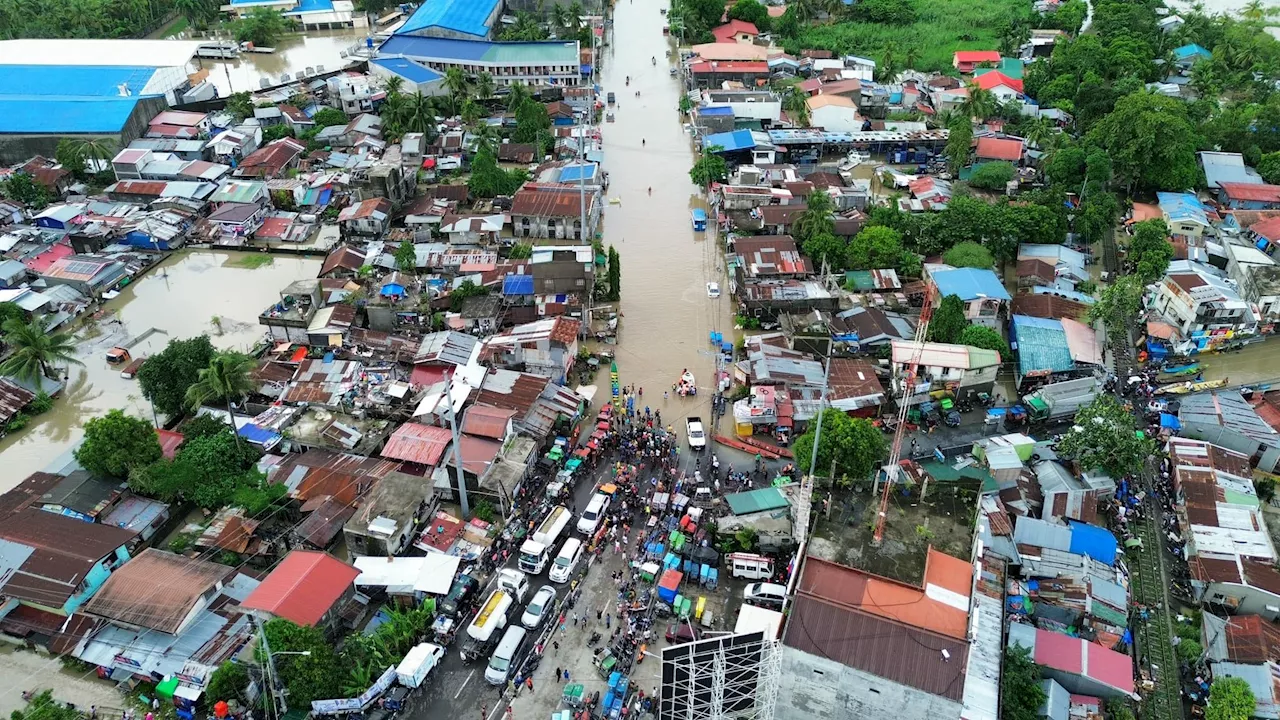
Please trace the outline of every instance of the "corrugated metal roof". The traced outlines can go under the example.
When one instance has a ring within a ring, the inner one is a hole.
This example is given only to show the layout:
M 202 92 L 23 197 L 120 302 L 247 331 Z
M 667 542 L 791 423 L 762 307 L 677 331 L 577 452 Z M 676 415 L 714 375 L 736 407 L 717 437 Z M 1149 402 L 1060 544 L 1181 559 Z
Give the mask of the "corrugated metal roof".
M 442 454 L 452 439 L 450 431 L 444 428 L 423 425 L 416 423 L 404 423 L 391 435 L 381 453 L 383 457 L 429 466 L 439 465 Z
M 241 604 L 244 609 L 261 610 L 301 625 L 315 626 L 350 587 L 359 574 L 358 570 L 325 553 L 295 550 L 289 553 L 281 562 Z
M 784 494 L 776 488 L 766 488 L 745 492 L 728 494 L 724 497 L 734 515 L 740 515 L 775 510 L 788 507 L 789 504 Z
M 461 431 L 467 434 L 501 440 L 505 437 L 507 424 L 515 416 L 515 411 L 509 409 L 477 404 L 470 407 L 464 415 Z
M 191 558 L 148 547 L 142 553 L 114 571 L 84 607 L 85 611 L 124 624 L 143 627 L 169 633 L 177 632 L 187 616 L 202 596 L 234 571 L 232 567 L 196 558 Z

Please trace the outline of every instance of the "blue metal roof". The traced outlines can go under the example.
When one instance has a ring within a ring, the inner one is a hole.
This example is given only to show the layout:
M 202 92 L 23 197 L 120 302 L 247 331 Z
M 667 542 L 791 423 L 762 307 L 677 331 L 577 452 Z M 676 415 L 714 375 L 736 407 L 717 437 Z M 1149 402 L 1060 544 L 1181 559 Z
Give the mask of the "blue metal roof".
M 443 75 L 433 70 L 406 59 L 389 57 L 385 58 L 380 57 L 372 60 L 371 62 L 397 75 L 414 84 L 419 84 L 431 82 L 441 79 Z
M 0 97 L 0 133 L 64 133 L 73 134 L 96 133 L 116 133 L 122 129 L 140 99 L 136 97 L 73 99 L 59 99 L 24 96 Z
M 1168 217 L 1169 221 L 1189 221 L 1208 226 L 1209 223 L 1206 208 L 1194 194 L 1184 193 L 1158 192 L 1157 197 L 1159 207 Z
M 0 96 L 81 97 L 121 97 L 121 85 L 125 86 L 131 95 L 138 96 L 156 72 L 156 68 L 127 66 L 123 67 L 57 66 L 34 65 L 8 65 L 0 75 Z
M 581 180 L 590 180 L 594 179 L 597 167 L 593 164 L 579 164 L 562 168 L 558 177 L 558 182 L 563 183 L 575 183 Z
M 503 295 L 534 295 L 534 280 L 532 275 L 509 274 L 505 276 L 503 284 Z
M 955 295 L 965 302 L 983 298 L 1002 300 L 1011 300 L 1010 295 L 993 271 L 973 268 L 958 268 L 933 272 L 932 278 L 940 296 Z
M 285 12 L 286 15 L 295 15 L 314 12 L 331 12 L 334 8 L 333 0 L 300 0 L 297 6 L 292 9 Z
M 708 107 L 698 109 L 698 115 L 713 116 L 733 116 L 734 112 L 732 107 L 726 106 L 718 106 L 714 107 Z
M 281 437 L 279 433 L 261 427 L 253 423 L 245 423 L 238 428 L 237 433 L 242 437 L 252 443 L 261 444 L 267 444 Z
M 1174 49 L 1173 52 L 1176 60 L 1184 60 L 1193 57 L 1201 57 L 1207 59 L 1212 57 L 1211 52 L 1198 44 L 1192 43 Z
M 1069 551 L 1076 554 L 1085 555 L 1108 565 L 1114 565 L 1117 552 L 1117 540 L 1111 532 L 1097 526 L 1071 521 L 1071 538 Z
M 1018 375 L 1024 376 L 1030 373 L 1040 371 L 1063 372 L 1075 367 L 1067 342 L 1064 327 L 1060 320 L 1039 318 L 1020 315 L 1013 315 L 1010 324 L 1010 340 L 1016 343 L 1018 355 Z
M 750 130 L 739 130 L 730 132 L 712 134 L 705 137 L 702 146 L 703 150 L 713 146 L 721 146 L 723 152 L 729 152 L 755 148 L 755 142 Z
M 490 28 L 487 21 L 501 0 L 427 0 L 415 11 L 396 34 L 403 35 L 431 28 L 440 28 L 487 38 Z

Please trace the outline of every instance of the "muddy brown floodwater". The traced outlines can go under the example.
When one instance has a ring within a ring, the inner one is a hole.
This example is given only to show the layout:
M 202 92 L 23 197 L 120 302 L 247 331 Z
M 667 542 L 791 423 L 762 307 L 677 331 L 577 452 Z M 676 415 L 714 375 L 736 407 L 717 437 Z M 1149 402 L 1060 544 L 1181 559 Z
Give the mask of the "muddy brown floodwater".
M 679 80 L 669 76 L 670 61 L 664 54 L 672 46 L 662 32 L 663 18 L 656 4 L 622 2 L 615 6 L 612 42 L 604 50 L 602 89 L 617 95 L 616 122 L 603 125 L 604 165 L 610 176 L 609 204 L 605 213 L 604 242 L 619 249 L 622 269 L 621 336 L 616 352 L 621 382 L 646 389 L 640 404 L 658 408 L 677 425 L 681 416 L 698 414 L 709 420 L 715 360 L 709 335 L 714 329 L 732 337 L 732 317 L 724 273 L 723 247 L 715 232 L 693 233 L 690 214 L 693 207 L 707 208 L 705 199 L 687 175 L 694 161 L 690 136 L 683 128 L 677 108 L 681 88 Z M 694 373 L 701 392 L 696 398 L 661 398 L 686 368 Z M 708 299 L 706 282 L 715 281 L 721 284 L 722 298 Z M 608 377 L 601 375 L 600 390 L 608 394 Z
M 121 378 L 120 367 L 107 365 L 105 351 L 153 328 L 158 330 L 130 350 L 134 357 L 157 354 L 172 339 L 208 334 L 215 347 L 246 350 L 263 337 L 263 328 L 256 323 L 259 313 L 278 297 L 279 290 L 297 278 L 315 277 L 321 261 L 317 259 L 277 256 L 270 265 L 254 269 L 236 265 L 247 255 L 241 253 L 184 251 L 172 255 L 104 306 L 109 314 L 78 332 L 81 366 L 71 366 L 68 386 L 49 413 L 39 416 L 25 429 L 0 441 L 0 462 L 6 470 L 0 478 L 0 492 L 10 489 L 30 474 L 48 466 L 73 447 L 83 435 L 83 422 L 116 407 L 139 416 L 151 418 L 151 405 L 143 398 L 137 381 Z
M 237 60 L 227 61 L 207 59 L 193 59 L 194 63 L 210 70 L 209 81 L 218 88 L 220 96 L 224 97 L 234 92 L 260 90 L 259 78 L 269 78 L 274 85 L 285 72 L 293 76 L 309 67 L 323 66 L 330 71 L 342 67 L 348 60 L 339 54 L 355 45 L 363 45 L 369 32 L 369 28 L 355 28 L 343 30 L 317 31 L 287 35 L 274 44 L 277 52 L 269 54 L 243 53 Z

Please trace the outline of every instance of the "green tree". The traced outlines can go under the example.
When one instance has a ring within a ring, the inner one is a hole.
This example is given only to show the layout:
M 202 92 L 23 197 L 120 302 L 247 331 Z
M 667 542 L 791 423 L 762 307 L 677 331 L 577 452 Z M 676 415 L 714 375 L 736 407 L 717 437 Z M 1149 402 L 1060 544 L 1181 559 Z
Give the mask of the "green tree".
M 1256 709 L 1256 700 L 1247 681 L 1237 677 L 1221 677 L 1214 680 L 1210 688 L 1209 702 L 1205 712 L 1205 720 L 1247 720 L 1252 717 Z
M 225 108 L 230 113 L 238 120 L 243 120 L 254 115 L 254 109 L 251 95 L 248 91 L 243 91 L 232 94 L 228 96 Z M 342 124 L 346 123 L 344 115 Z
M 971 121 L 966 117 L 957 117 L 949 126 L 949 137 L 942 153 L 947 160 L 948 169 L 953 175 L 958 174 L 960 170 L 968 164 L 974 135 Z
M 965 267 L 983 269 L 991 269 L 994 265 L 994 259 L 992 255 L 982 244 L 966 241 L 955 245 L 943 255 L 943 262 L 956 268 Z
M 815 237 L 834 234 L 834 203 L 830 195 L 824 190 L 816 189 L 808 195 L 806 202 L 806 208 L 795 221 L 793 229 L 794 235 L 802 244 Z
M 294 137 L 294 132 L 293 128 L 286 124 L 279 124 L 264 128 L 262 134 L 264 143 L 272 142 L 286 137 L 290 138 Z
M 0 195 L 21 204 L 34 209 L 39 209 L 49 204 L 52 198 L 48 190 L 42 185 L 36 182 L 32 176 L 25 172 L 15 172 L 7 179 L 0 182 Z
M 956 343 L 969 322 L 965 316 L 965 306 L 958 296 L 948 295 L 943 297 L 938 307 L 934 309 L 929 326 L 926 340 L 930 342 L 949 343 Z
M 991 91 L 979 86 L 975 82 L 970 82 L 967 87 L 969 92 L 959 108 L 966 117 L 976 119 L 980 121 L 988 118 L 995 114 L 998 103 L 996 97 Z
M 321 129 L 331 126 L 342 125 L 347 125 L 350 121 L 346 114 L 335 108 L 326 107 L 318 110 L 312 118 L 316 128 Z
M 540 154 L 542 150 L 541 144 L 545 141 L 545 135 L 552 124 L 545 105 L 533 99 L 527 99 L 515 110 L 516 125 L 512 141 L 519 143 L 540 143 Z
M 1102 394 L 1077 412 L 1072 426 L 1058 443 L 1058 454 L 1075 459 L 1084 470 L 1102 469 L 1113 477 L 1120 477 L 1143 466 L 1145 460 L 1156 451 L 1155 442 L 1150 437 L 1137 437 L 1133 416 L 1110 394 Z
M 607 270 L 608 292 L 608 300 L 617 302 L 616 301 L 620 300 L 620 289 L 621 275 L 620 256 L 617 250 L 611 245 L 608 250 L 608 266 Z
M 968 181 L 971 186 L 977 188 L 996 191 L 1004 191 L 1007 185 L 1015 176 L 1015 170 L 1013 164 L 1006 162 L 990 162 L 982 165 L 975 170 Z
M 186 411 L 186 394 L 189 388 L 197 382 L 200 370 L 208 366 L 215 352 L 207 336 L 201 335 L 191 339 L 170 341 L 162 352 L 149 358 L 138 372 L 138 380 L 144 397 L 148 399 L 159 413 L 171 417 L 177 417 Z
M 74 340 L 69 333 L 49 330 L 49 321 L 45 319 L 36 319 L 26 322 L 18 318 L 11 318 L 3 324 L 4 342 L 10 351 L 9 357 L 0 363 L 0 375 L 12 376 L 38 385 L 41 376 L 51 378 L 57 377 L 52 367 L 57 363 L 83 365 L 75 356 L 76 348 Z
M 340 697 L 341 680 L 347 673 L 321 630 L 315 627 L 300 626 L 279 617 L 264 623 L 263 631 L 273 653 L 311 653 L 307 655 L 278 655 L 275 660 L 276 671 L 287 690 L 290 703 L 295 707 L 306 707 L 314 700 Z M 260 647 L 256 654 L 263 654 Z
M 1031 658 L 1030 650 L 1018 643 L 1006 650 L 1001 675 L 1001 719 L 1006 720 L 1038 720 L 1040 706 L 1044 703 L 1046 695 L 1040 684 L 1041 679 L 1038 667 Z
M 228 503 L 242 487 L 258 487 L 261 475 L 252 469 L 260 454 L 250 446 L 240 442 L 237 435 L 224 426 L 223 432 L 184 442 L 175 459 L 165 468 L 158 468 L 159 487 L 151 488 L 157 494 L 181 497 L 203 508 L 218 508 Z
M 996 351 L 1000 353 L 1002 362 L 1012 358 L 1008 345 L 999 332 L 986 326 L 971 324 L 961 332 L 956 342 L 958 344 Z
M 219 12 L 218 4 L 210 0 L 175 0 L 174 7 L 193 27 L 200 28 L 206 27 L 216 20 Z
M 880 226 L 865 227 L 849 242 L 846 255 L 846 266 L 853 270 L 898 269 L 906 265 L 909 269 L 913 262 L 918 267 L 919 263 L 914 254 L 904 249 L 901 234 L 892 228 Z
M 707 188 L 713 183 L 725 180 L 728 175 L 728 169 L 724 158 L 717 154 L 724 149 L 719 146 L 711 146 L 704 149 L 701 155 L 689 172 L 692 182 L 700 187 Z
M 482 145 L 477 151 L 471 162 L 471 172 L 468 182 L 469 192 L 476 197 L 487 198 L 510 195 L 516 192 L 528 178 L 528 173 L 518 169 L 507 170 L 500 167 L 493 149 L 487 145 Z
M 854 20 L 885 25 L 910 25 L 916 22 L 918 15 L 915 7 L 910 0 L 862 0 L 853 6 L 850 14 Z
M 151 464 L 160 458 L 162 453 L 155 428 L 147 421 L 127 415 L 122 410 L 114 409 L 103 416 L 91 419 L 84 424 L 84 441 L 74 451 L 75 459 L 93 475 L 106 478 L 127 478 L 130 470 Z
M 269 46 L 291 29 L 290 21 L 285 18 L 278 10 L 267 8 L 254 8 L 232 24 L 232 29 L 235 39 L 239 42 L 250 42 L 258 46 Z
M 215 354 L 209 362 L 208 366 L 198 371 L 196 382 L 187 389 L 185 398 L 189 409 L 196 410 L 207 403 L 217 401 L 224 402 L 235 440 L 239 443 L 239 435 L 235 432 L 233 404 L 243 399 L 256 389 L 251 374 L 257 365 L 255 359 L 239 352 L 226 351 Z
M 1133 227 L 1134 234 L 1128 245 L 1128 259 L 1136 268 L 1135 272 L 1142 285 L 1150 284 L 1163 277 L 1174 255 L 1174 248 L 1167 240 L 1169 230 L 1162 219 L 1154 219 L 1136 223 Z
M 1090 306 L 1087 319 L 1092 323 L 1104 322 L 1108 335 L 1115 344 L 1123 346 L 1129 329 L 1141 307 L 1143 287 L 1138 279 L 1131 274 L 1120 278 L 1114 283 L 1103 290 L 1097 302 Z
M 802 250 L 812 261 L 816 270 L 821 270 L 825 266 L 828 272 L 834 273 L 842 271 L 845 266 L 846 245 L 844 241 L 827 232 L 809 238 L 803 241 Z
M 767 8 L 756 0 L 739 0 L 727 10 L 727 19 L 732 20 L 740 20 L 754 24 L 760 32 L 767 32 L 770 27 L 770 18 Z
M 1280 152 L 1274 152 L 1263 155 L 1259 161 L 1256 169 L 1265 181 L 1269 184 L 1280 184 Z
M 26 322 L 27 316 L 25 311 L 19 306 L 12 302 L 0 302 L 0 327 L 12 320 L 19 322 Z
M 811 469 L 814 474 L 824 474 L 829 471 L 832 461 L 835 461 L 837 474 L 856 480 L 869 479 L 876 467 L 887 454 L 885 435 L 868 420 L 861 418 L 853 418 L 838 409 L 826 408 L 823 412 L 821 441 L 818 446 L 816 468 Z M 807 432 L 796 438 L 793 449 L 798 466 L 803 472 L 811 472 L 809 465 L 814 446 L 817 424 L 816 419 L 809 423 Z
M 471 280 L 464 280 L 459 286 L 453 289 L 448 296 L 451 301 L 451 309 L 455 312 L 460 311 L 465 300 L 471 297 L 486 295 L 491 291 L 487 286 L 482 285 L 478 285 Z
M 23 709 L 13 711 L 10 716 L 10 720 L 81 720 L 81 712 L 54 700 L 50 690 L 44 690 L 30 699 Z
M 246 668 L 243 664 L 231 661 L 224 661 L 213 673 L 205 690 L 206 696 L 215 702 L 235 699 L 244 702 L 246 698 L 244 693 L 249 683 L 249 676 Z
M 518 242 L 511 246 L 507 253 L 508 259 L 526 259 L 531 258 L 533 250 L 533 244 Z
M 1182 639 L 1175 648 L 1179 659 L 1183 662 L 1189 664 L 1193 664 L 1198 663 L 1204 650 L 1198 641 L 1186 639 Z
M 1260 501 L 1264 503 L 1269 503 L 1275 496 L 1277 483 L 1276 479 L 1268 476 L 1262 476 L 1254 479 L 1253 484 L 1257 495 Z
M 810 110 L 808 104 L 808 95 L 797 86 L 794 85 L 787 89 L 782 98 L 783 102 L 783 109 L 794 123 L 802 127 L 808 127 L 810 123 Z
M 794 4 L 788 5 L 782 16 L 773 24 L 775 30 L 779 36 L 786 38 L 794 38 L 799 34 L 801 27 Z
M 408 239 L 404 239 L 397 247 L 394 256 L 398 270 L 410 272 L 416 270 L 416 253 L 412 241 Z
M 183 436 L 185 443 L 199 438 L 214 435 L 228 431 L 228 425 L 213 415 L 205 414 L 198 414 L 184 422 L 179 429 Z
M 1088 140 L 1106 151 L 1118 178 L 1129 190 L 1166 190 L 1181 191 L 1198 186 L 1201 175 L 1195 156 L 1200 139 L 1187 116 L 1185 102 L 1153 93 L 1141 92 L 1120 99 L 1113 110 L 1089 132 Z

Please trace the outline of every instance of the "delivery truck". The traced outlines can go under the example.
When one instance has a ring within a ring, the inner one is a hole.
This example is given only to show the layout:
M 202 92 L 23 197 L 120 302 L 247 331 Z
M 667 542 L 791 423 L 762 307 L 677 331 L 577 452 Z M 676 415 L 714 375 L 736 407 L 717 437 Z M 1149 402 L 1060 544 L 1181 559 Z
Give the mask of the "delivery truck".
M 508 614 L 514 604 L 514 598 L 504 590 L 495 589 L 488 597 L 466 630 L 467 639 L 459 652 L 464 663 L 469 663 L 479 658 L 487 657 L 499 640 L 508 620 Z
M 1096 377 L 1086 377 L 1073 380 L 1046 385 L 1023 397 L 1022 404 L 1026 409 L 1027 420 L 1036 423 L 1049 423 L 1067 420 L 1073 418 L 1077 411 L 1091 402 L 1104 391 L 1104 382 Z
M 542 572 L 549 561 L 553 548 L 564 532 L 572 516 L 571 512 L 564 506 L 557 506 L 551 509 L 532 535 L 520 547 L 519 568 L 530 575 L 536 575 Z
M 438 645 L 427 643 L 422 643 L 413 647 L 405 656 L 396 669 L 397 679 L 401 685 L 411 688 L 418 688 L 443 658 L 445 650 Z

